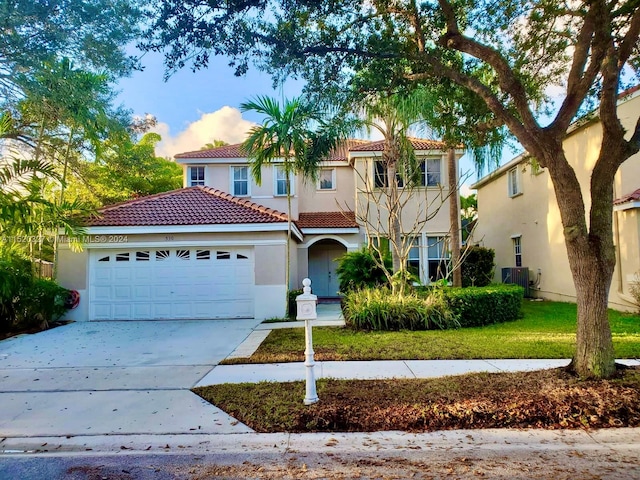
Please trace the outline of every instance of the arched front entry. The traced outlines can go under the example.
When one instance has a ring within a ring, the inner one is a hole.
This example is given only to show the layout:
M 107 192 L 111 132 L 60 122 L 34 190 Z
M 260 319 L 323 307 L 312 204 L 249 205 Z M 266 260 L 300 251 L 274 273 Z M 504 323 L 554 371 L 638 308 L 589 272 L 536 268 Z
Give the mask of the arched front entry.
M 329 239 L 324 239 L 315 243 L 308 248 L 308 273 L 312 283 L 312 292 L 319 297 L 338 297 L 339 284 L 337 272 L 338 264 L 336 260 L 347 252 L 347 248 L 339 242 Z

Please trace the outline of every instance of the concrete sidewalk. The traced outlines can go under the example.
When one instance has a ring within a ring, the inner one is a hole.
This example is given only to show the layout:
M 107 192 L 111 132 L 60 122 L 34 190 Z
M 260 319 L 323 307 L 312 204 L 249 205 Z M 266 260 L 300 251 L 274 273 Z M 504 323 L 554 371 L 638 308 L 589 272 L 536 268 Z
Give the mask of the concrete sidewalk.
M 477 372 L 505 372 L 532 371 L 569 365 L 570 359 L 496 359 L 492 360 L 408 360 L 386 361 L 337 361 L 315 362 L 315 378 L 357 379 L 361 380 L 401 378 L 406 379 L 431 378 Z M 215 366 L 196 386 L 203 386 L 227 383 L 254 383 L 264 381 L 285 382 L 305 380 L 305 364 L 299 361 L 291 363 L 220 365 Z M 617 362 L 630 366 L 640 366 L 640 360 L 621 359 Z

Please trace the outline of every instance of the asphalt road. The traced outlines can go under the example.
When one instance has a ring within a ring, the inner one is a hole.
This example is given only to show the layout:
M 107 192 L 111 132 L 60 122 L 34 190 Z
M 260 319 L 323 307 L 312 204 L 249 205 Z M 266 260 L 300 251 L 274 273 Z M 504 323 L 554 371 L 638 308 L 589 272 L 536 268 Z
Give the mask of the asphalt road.
M 504 447 L 499 449 L 475 448 L 466 449 L 426 448 L 404 449 L 394 451 L 364 452 L 327 451 L 303 453 L 292 451 L 285 453 L 268 452 L 183 454 L 169 453 L 148 453 L 82 454 L 70 453 L 58 455 L 5 455 L 0 458 L 0 478 L 4 480 L 45 480 L 162 480 L 187 479 L 191 480 L 220 479 L 412 479 L 542 479 L 565 480 L 616 479 L 625 480 L 640 479 L 640 445 L 618 446 L 614 449 L 605 445 L 576 445 L 560 448 L 554 445 L 547 448 Z

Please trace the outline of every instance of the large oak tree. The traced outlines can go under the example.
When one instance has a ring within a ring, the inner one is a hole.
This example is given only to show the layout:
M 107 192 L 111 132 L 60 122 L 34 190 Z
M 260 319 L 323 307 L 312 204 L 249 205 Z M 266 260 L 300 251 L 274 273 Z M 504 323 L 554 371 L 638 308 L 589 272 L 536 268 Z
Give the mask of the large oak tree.
M 300 0 L 167 0 L 158 6 L 146 40 L 147 48 L 166 51 L 168 69 L 180 68 L 191 59 L 195 68 L 206 66 L 210 54 L 228 54 L 237 73 L 242 74 L 252 59 L 279 78 L 300 74 L 318 89 L 348 84 L 354 73 L 365 67 L 377 71 L 380 83 L 411 83 L 446 78 L 476 94 L 551 176 L 561 215 L 569 261 L 576 289 L 578 309 L 577 350 L 571 365 L 581 376 L 605 378 L 615 372 L 614 356 L 606 304 L 615 262 L 612 225 L 613 178 L 621 164 L 640 149 L 640 123 L 627 135 L 617 115 L 617 102 L 621 87 L 621 76 L 639 65 L 640 1 L 628 0 L 559 2 L 551 0 L 396 0 L 331 0 L 323 2 Z M 571 123 L 595 98 L 604 136 L 588 192 L 591 207 L 588 211 L 578 180 L 563 151 L 563 140 Z M 561 86 L 562 96 L 554 105 L 547 93 L 550 86 Z M 541 111 L 550 114 L 550 121 L 543 125 L 539 120 Z

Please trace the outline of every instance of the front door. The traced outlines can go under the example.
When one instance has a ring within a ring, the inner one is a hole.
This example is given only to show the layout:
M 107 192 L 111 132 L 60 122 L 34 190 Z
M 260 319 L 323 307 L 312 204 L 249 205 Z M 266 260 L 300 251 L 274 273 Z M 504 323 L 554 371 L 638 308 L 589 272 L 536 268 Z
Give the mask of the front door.
M 338 297 L 339 283 L 337 272 L 338 263 L 336 260 L 346 253 L 346 248 L 342 245 L 331 240 L 330 243 L 320 242 L 311 246 L 309 249 L 308 259 L 309 269 L 309 277 L 311 280 L 312 293 L 320 297 Z

